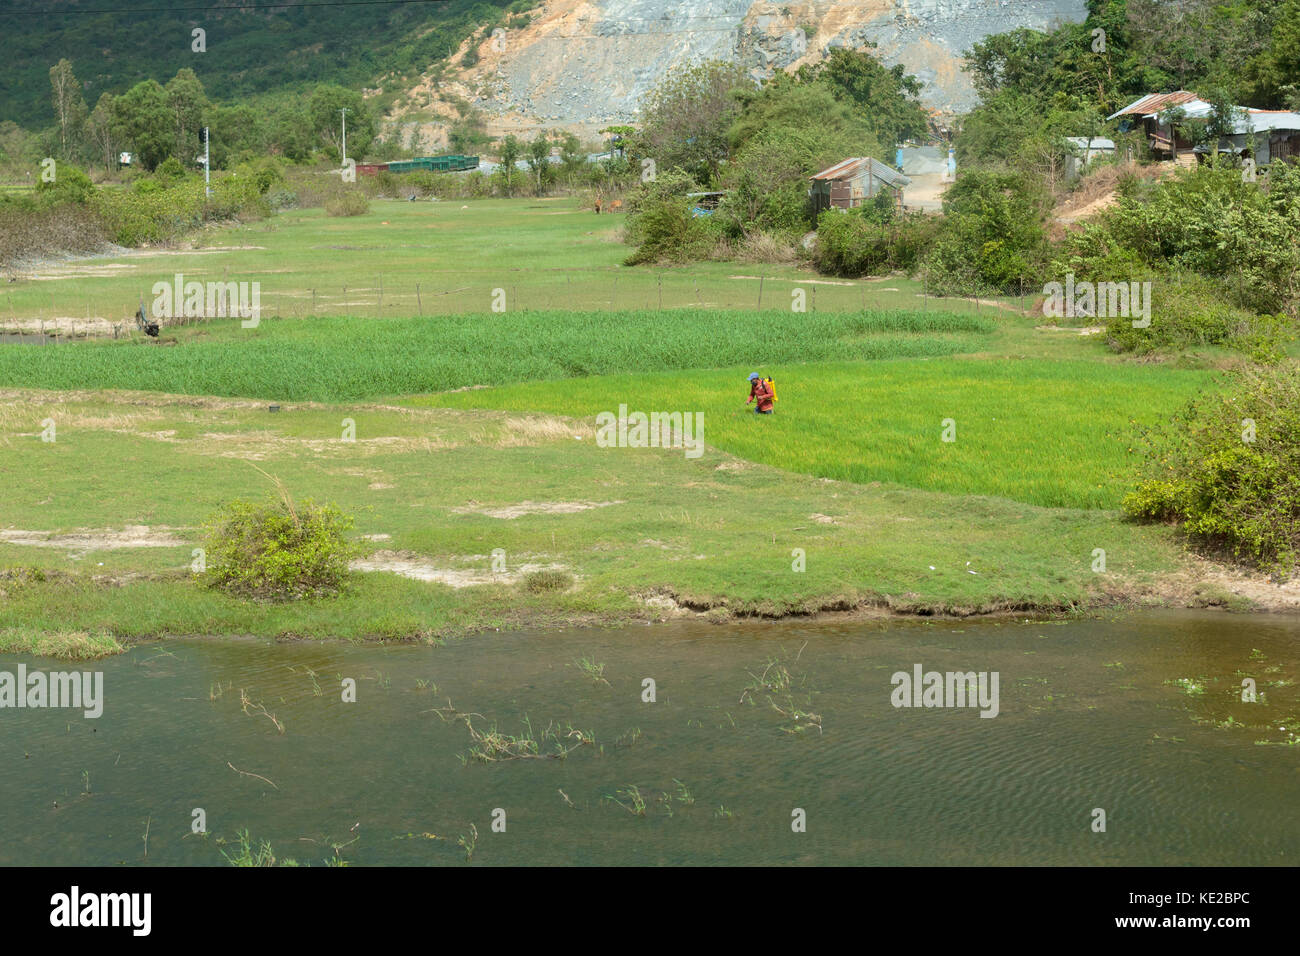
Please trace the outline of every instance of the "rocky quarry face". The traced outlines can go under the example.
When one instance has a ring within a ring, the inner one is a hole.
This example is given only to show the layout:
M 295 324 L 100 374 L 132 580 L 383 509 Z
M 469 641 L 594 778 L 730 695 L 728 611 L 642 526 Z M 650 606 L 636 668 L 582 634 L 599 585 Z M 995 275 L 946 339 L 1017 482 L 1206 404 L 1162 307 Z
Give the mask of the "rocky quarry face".
M 479 43 L 479 62 L 459 75 L 457 84 L 475 106 L 491 117 L 514 117 L 524 125 L 540 124 L 593 126 L 635 120 L 639 98 L 669 72 L 706 59 L 730 59 L 745 65 L 757 81 L 777 71 L 819 61 L 835 46 L 857 48 L 873 41 L 886 65 L 901 64 L 924 83 L 924 99 L 930 107 L 959 112 L 974 105 L 975 96 L 962 67 L 961 53 L 985 36 L 1024 27 L 1045 29 L 1064 22 L 1081 22 L 1086 15 L 1085 0 L 813 0 L 809 2 L 759 2 L 755 0 L 546 0 L 527 27 L 506 31 Z

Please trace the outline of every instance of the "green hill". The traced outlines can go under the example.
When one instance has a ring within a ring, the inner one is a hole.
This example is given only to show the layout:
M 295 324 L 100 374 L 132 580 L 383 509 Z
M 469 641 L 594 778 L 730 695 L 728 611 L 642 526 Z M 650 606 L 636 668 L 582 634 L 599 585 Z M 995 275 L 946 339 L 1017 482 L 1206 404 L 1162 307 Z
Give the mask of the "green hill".
M 3 0 L 0 4 L 0 35 L 5 64 L 0 71 L 0 121 L 10 120 L 32 130 L 47 127 L 53 122 L 49 69 L 61 58 L 68 58 L 84 87 L 84 98 L 92 107 L 102 92 L 120 93 L 150 76 L 162 83 L 184 67 L 194 70 L 211 98 L 226 100 L 293 91 L 326 81 L 354 88 L 373 87 L 378 78 L 411 78 L 450 54 L 472 32 L 534 5 L 532 0 L 281 0 L 295 6 L 266 8 L 273 0 L 190 0 L 176 5 L 154 0 Z M 194 28 L 205 30 L 206 53 L 192 50 Z

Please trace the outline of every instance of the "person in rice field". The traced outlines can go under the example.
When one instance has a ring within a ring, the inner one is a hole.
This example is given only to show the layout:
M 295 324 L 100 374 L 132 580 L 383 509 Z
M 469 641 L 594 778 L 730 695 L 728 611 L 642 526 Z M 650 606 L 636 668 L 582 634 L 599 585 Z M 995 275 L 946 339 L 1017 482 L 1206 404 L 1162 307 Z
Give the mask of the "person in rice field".
M 773 414 L 774 390 L 767 380 L 762 377 L 757 373 L 751 373 L 749 377 L 751 388 L 746 404 L 755 403 L 755 413 L 760 414 Z

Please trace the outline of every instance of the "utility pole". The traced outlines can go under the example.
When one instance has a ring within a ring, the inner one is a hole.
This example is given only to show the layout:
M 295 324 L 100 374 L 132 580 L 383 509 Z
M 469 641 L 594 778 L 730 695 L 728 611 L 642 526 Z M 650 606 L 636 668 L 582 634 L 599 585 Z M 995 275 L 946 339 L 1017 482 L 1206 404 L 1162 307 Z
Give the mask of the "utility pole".
M 346 167 L 346 113 L 351 110 L 348 108 L 343 108 L 339 110 L 342 117 L 342 164 Z
M 205 180 L 205 195 L 210 198 L 211 194 L 210 183 L 210 137 L 209 128 L 205 126 L 204 131 L 205 151 L 204 158 Z

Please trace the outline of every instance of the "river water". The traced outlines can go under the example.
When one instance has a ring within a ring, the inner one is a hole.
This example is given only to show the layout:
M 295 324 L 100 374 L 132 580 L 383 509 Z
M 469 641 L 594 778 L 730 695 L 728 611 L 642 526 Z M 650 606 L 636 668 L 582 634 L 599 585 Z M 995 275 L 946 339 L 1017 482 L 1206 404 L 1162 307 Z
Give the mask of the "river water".
M 96 720 L 70 710 L 0 709 L 0 865 L 224 865 L 240 830 L 271 844 L 276 858 L 312 865 L 339 859 L 355 864 L 464 865 L 473 823 L 475 864 L 1295 865 L 1300 855 L 1300 703 L 1300 617 L 1159 612 L 1070 621 L 979 620 L 715 625 L 697 622 L 618 629 L 481 635 L 444 646 L 365 646 L 193 639 L 147 644 L 105 661 L 79 665 L 0 654 L 0 669 L 99 670 L 104 674 L 104 713 Z M 923 671 L 998 672 L 999 713 L 987 719 L 972 707 L 895 708 L 891 674 Z M 572 746 L 566 758 L 474 760 L 470 752 L 491 726 L 518 735 L 529 725 L 542 753 Z M 1244 678 L 1255 680 L 1260 699 L 1241 701 Z M 356 702 L 345 701 L 345 678 L 356 682 Z M 602 680 L 578 663 L 604 664 Z M 644 702 L 646 677 L 654 681 L 654 702 Z M 207 835 L 191 832 L 199 809 Z M 584 745 L 570 727 L 595 738 Z

